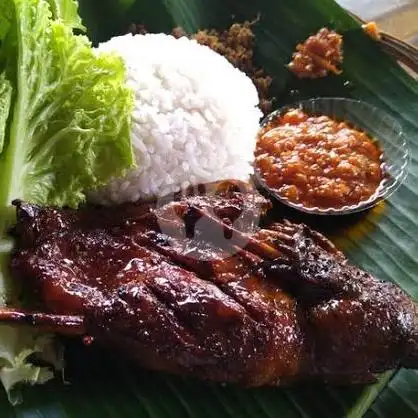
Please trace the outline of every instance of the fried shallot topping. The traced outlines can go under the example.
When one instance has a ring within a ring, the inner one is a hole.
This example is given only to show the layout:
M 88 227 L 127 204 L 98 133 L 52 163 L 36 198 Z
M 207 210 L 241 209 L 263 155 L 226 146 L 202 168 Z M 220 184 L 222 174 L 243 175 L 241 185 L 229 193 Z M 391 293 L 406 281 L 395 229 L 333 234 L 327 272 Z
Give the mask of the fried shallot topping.
M 326 28 L 322 28 L 316 34 L 311 36 L 304 42 L 297 45 L 296 50 L 292 57 L 292 61 L 288 64 L 288 68 L 299 78 L 309 78 L 314 79 L 324 77 L 331 73 L 340 75 L 342 71 L 337 67 L 342 63 L 343 59 L 342 45 L 343 43 L 341 35 L 333 31 Z

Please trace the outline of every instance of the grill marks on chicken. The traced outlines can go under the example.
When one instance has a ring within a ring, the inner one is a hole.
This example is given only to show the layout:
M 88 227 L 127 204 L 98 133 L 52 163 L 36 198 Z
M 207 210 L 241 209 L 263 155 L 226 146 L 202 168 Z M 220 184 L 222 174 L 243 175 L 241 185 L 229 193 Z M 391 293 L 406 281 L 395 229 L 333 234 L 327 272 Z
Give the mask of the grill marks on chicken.
M 418 367 L 416 306 L 401 290 L 391 284 L 381 282 L 355 267 L 323 236 L 303 225 L 276 223 L 265 229 L 256 229 L 257 218 L 269 204 L 255 193 L 231 183 L 198 189 L 198 196 L 179 196 L 159 207 L 149 204 L 128 204 L 115 208 L 83 208 L 77 211 L 48 209 L 16 201 L 18 222 L 14 230 L 18 245 L 12 260 L 12 271 L 37 293 L 39 314 L 9 311 L 0 312 L 0 320 L 21 322 L 25 318 L 40 326 L 56 327 L 59 332 L 91 335 L 102 346 L 124 353 L 145 367 L 217 381 L 238 383 L 251 386 L 283 383 L 306 379 L 317 379 L 342 383 L 371 381 L 375 373 L 401 365 Z

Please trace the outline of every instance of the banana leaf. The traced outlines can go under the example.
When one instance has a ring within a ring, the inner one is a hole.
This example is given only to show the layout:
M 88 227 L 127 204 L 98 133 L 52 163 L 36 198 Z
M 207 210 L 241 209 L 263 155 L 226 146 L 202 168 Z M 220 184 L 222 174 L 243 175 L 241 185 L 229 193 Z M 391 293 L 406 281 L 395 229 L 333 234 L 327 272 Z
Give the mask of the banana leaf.
M 81 13 L 94 41 L 99 42 L 117 34 L 125 33 L 131 23 L 145 24 L 150 31 L 169 31 L 178 25 L 191 32 L 201 28 L 226 28 L 234 21 L 252 20 L 259 16 L 256 26 L 256 63 L 274 77 L 273 88 L 277 106 L 305 97 L 322 96 L 344 96 L 362 99 L 391 113 L 401 124 L 408 139 L 412 155 L 408 177 L 401 189 L 386 202 L 365 214 L 327 223 L 316 219 L 303 219 L 315 227 L 324 229 L 355 263 L 379 277 L 396 282 L 416 300 L 418 295 L 418 83 L 393 60 L 382 52 L 377 43 L 364 34 L 357 22 L 332 0 L 137 0 L 80 0 Z M 14 408 L 9 405 L 6 395 L 0 397 L 0 416 L 6 418 L 18 417 L 57 418 L 120 418 L 177 418 L 330 417 L 418 417 L 418 371 L 404 370 L 387 372 L 373 385 L 346 387 L 307 386 L 291 388 L 262 388 L 249 390 L 206 383 L 126 367 L 123 361 L 110 353 L 97 352 L 94 348 L 87 349 L 69 344 L 66 383 L 59 379 L 44 386 L 24 389 L 24 403 Z M 284 67 L 297 43 L 324 25 L 344 34 L 345 59 L 343 76 L 311 82 L 297 82 Z M 289 93 L 298 90 L 298 96 Z

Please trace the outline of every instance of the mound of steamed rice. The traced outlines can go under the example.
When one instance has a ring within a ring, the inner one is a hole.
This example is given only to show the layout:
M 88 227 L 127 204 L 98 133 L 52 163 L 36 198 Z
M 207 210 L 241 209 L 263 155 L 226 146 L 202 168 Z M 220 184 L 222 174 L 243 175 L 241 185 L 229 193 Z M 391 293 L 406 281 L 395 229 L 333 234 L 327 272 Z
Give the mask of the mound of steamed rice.
M 99 45 L 98 50 L 118 53 L 124 59 L 127 69 L 127 83 L 135 91 L 135 106 L 132 116 L 132 141 L 136 158 L 137 167 L 128 172 L 123 178 L 113 179 L 107 186 L 92 194 L 93 200 L 105 203 L 119 203 L 143 198 L 164 196 L 191 185 L 232 178 L 242 180 L 248 179 L 252 169 L 257 131 L 261 114 L 258 108 L 258 95 L 254 84 L 245 74 L 234 67 L 223 57 L 210 49 L 184 37 L 179 39 L 164 34 L 130 35 L 116 37 Z

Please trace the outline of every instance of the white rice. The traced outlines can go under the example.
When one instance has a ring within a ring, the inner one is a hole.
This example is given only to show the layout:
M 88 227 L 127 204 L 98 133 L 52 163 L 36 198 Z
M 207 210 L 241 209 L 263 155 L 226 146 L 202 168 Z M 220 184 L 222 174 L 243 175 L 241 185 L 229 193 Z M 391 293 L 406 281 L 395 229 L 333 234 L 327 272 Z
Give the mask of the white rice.
M 132 140 L 136 158 L 137 166 L 123 178 L 112 180 L 109 185 L 91 194 L 92 199 L 104 203 L 117 203 L 155 196 L 165 196 L 189 185 L 231 178 L 247 181 L 251 171 L 257 131 L 261 114 L 258 108 L 258 94 L 252 81 L 243 73 L 231 65 L 226 59 L 209 48 L 186 38 L 179 39 L 163 34 L 118 36 L 98 46 L 98 51 L 115 52 L 121 55 L 127 65 L 127 83 L 135 92 L 135 107 L 132 117 Z

